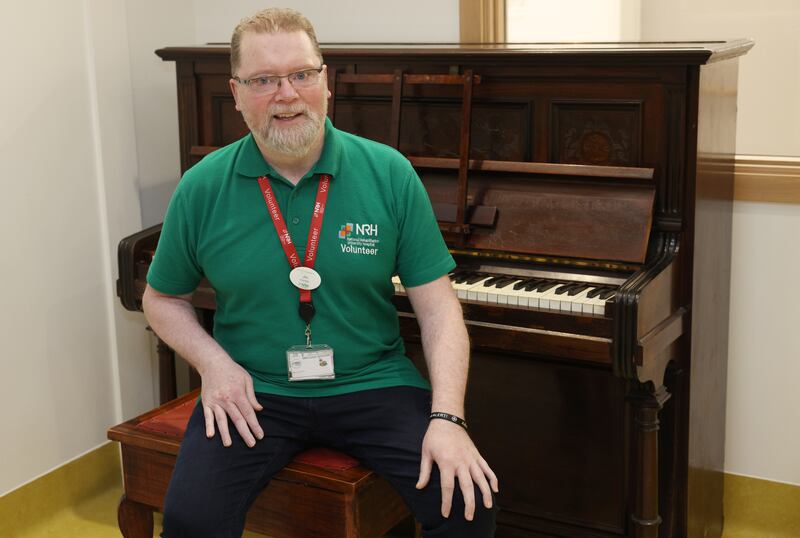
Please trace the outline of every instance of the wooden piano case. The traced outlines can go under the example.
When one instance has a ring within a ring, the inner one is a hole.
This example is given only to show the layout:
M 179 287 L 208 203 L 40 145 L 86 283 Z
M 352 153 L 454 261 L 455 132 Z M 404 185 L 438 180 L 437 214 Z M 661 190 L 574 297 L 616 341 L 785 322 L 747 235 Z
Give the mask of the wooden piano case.
M 743 40 L 732 42 L 545 45 L 323 45 L 333 99 L 329 113 L 337 127 L 396 146 L 412 159 L 443 221 L 442 228 L 459 266 L 488 266 L 510 272 L 555 271 L 620 282 L 615 299 L 604 315 L 577 315 L 462 302 L 473 348 L 466 410 L 475 442 L 500 477 L 498 536 L 637 537 L 721 536 L 732 189 L 738 59 L 753 43 Z M 156 54 L 176 63 L 182 169 L 187 169 L 210 151 L 247 133 L 228 90 L 229 67 L 227 47 L 163 48 Z M 138 309 L 148 257 L 158 238 L 157 227 L 121 243 L 119 292 L 127 308 Z M 405 297 L 396 300 L 409 355 L 422 365 L 418 328 Z M 422 84 L 423 75 L 443 81 L 457 74 L 470 84 Z M 213 291 L 199 293 L 197 307 L 213 311 Z

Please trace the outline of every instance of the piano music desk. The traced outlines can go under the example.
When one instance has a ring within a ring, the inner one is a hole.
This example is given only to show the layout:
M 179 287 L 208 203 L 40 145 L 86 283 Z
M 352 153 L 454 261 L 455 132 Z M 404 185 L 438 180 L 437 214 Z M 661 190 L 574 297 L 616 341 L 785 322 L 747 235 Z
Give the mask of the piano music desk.
M 248 513 L 246 528 L 276 538 L 302 538 L 312 536 L 358 538 L 382 536 L 409 515 L 405 504 L 388 483 L 344 454 L 325 449 L 312 449 L 300 454 L 275 477 L 256 500 Z M 195 390 L 147 413 L 109 429 L 108 438 L 121 443 L 124 490 L 118 509 L 118 523 L 124 538 L 151 538 L 153 534 L 153 511 L 161 510 L 184 431 L 199 391 Z

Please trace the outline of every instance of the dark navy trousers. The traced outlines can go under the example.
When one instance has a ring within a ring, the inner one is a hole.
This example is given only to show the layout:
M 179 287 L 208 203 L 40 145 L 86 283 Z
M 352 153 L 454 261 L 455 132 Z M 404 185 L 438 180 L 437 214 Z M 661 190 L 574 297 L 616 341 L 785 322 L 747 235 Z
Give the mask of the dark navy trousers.
M 434 466 L 429 484 L 422 491 L 415 488 L 419 475 L 422 441 L 428 426 L 431 403 L 430 391 L 412 387 L 394 387 L 362 391 L 336 396 L 308 398 L 286 397 L 260 393 L 256 395 L 264 410 L 256 413 L 265 435 L 253 448 L 248 448 L 229 421 L 232 447 L 223 447 L 218 433 L 211 439 L 206 438 L 202 406 L 198 405 L 190 418 L 165 501 L 162 538 L 225 538 L 241 536 L 249 507 L 272 477 L 300 451 L 310 446 L 326 446 L 350 455 L 389 481 L 402 497 L 417 521 L 422 524 L 424 536 L 471 538 L 486 538 L 494 535 L 496 507 L 488 511 L 483 505 L 481 491 L 475 487 L 476 508 L 474 519 L 470 522 L 464 519 L 464 503 L 457 481 L 449 519 L 441 516 L 441 495 L 438 469 Z

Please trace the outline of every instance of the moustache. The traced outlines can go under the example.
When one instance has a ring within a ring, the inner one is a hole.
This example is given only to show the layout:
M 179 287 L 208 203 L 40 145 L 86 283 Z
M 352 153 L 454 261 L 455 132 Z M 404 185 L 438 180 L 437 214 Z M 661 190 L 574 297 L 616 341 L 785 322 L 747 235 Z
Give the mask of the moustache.
M 268 109 L 268 116 L 270 117 L 278 115 L 308 114 L 308 108 L 304 106 L 283 107 L 275 106 Z

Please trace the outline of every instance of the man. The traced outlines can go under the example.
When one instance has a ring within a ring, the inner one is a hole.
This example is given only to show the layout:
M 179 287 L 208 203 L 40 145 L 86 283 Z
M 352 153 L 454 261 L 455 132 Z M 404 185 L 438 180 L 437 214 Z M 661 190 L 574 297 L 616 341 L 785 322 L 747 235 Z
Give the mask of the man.
M 468 340 L 459 305 L 446 275 L 455 265 L 441 238 L 425 191 L 409 163 L 391 148 L 337 131 L 326 118 L 328 92 L 325 69 L 313 27 L 300 13 L 285 9 L 267 9 L 237 25 L 231 43 L 231 91 L 251 133 L 243 139 L 213 153 L 184 175 L 170 204 L 142 303 L 148 320 L 158 335 L 196 368 L 202 377 L 201 400 L 190 420 L 165 502 L 164 536 L 234 536 L 242 533 L 246 511 L 270 478 L 307 445 L 323 444 L 350 454 L 386 478 L 399 491 L 427 535 L 460 537 L 491 536 L 494 531 L 493 491 L 498 492 L 497 479 L 461 425 L 468 363 Z M 393 305 L 391 275 L 400 275 L 420 324 L 432 391 L 405 355 Z M 197 324 L 190 296 L 204 276 L 216 291 L 217 307 L 213 339 Z

